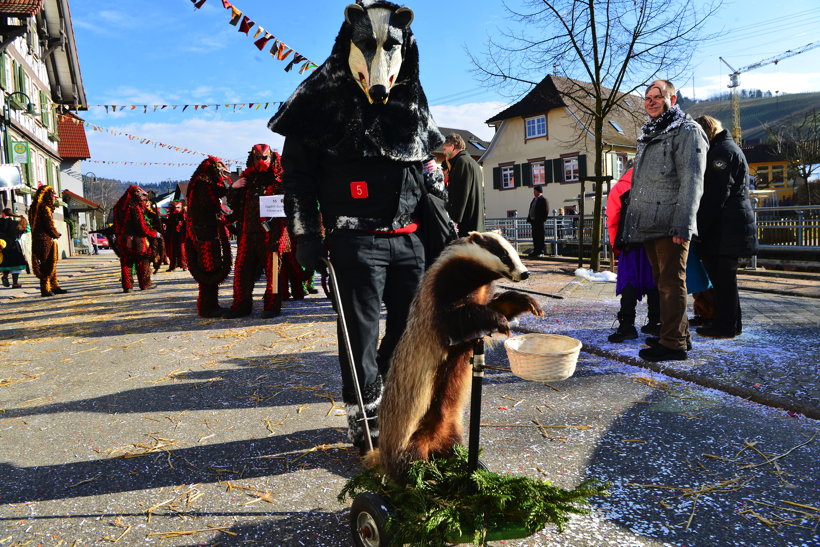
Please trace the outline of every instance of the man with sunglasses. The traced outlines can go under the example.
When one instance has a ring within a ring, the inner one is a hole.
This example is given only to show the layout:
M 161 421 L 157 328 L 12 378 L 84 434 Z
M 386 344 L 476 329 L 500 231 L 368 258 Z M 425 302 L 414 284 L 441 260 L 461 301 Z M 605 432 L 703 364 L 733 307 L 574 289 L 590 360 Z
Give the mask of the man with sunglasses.
M 659 338 L 648 338 L 646 342 L 650 347 L 639 352 L 642 358 L 649 361 L 685 360 L 691 345 L 687 319 L 686 265 L 691 238 L 696 235 L 696 214 L 702 193 L 708 141 L 701 127 L 677 106 L 675 85 L 666 80 L 655 80 L 646 90 L 644 101 L 645 110 L 650 119 L 642 128 L 638 141 L 630 202 L 625 221 L 624 240 L 626 244 L 642 244 L 648 256 L 660 297 L 661 328 Z

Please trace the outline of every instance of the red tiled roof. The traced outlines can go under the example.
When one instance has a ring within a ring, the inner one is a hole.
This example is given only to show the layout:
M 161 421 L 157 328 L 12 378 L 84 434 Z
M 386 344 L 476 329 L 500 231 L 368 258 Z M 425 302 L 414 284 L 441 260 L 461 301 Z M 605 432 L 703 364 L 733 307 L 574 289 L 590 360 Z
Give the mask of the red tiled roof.
M 81 196 L 67 189 L 62 192 L 63 199 L 70 205 L 72 209 L 76 210 L 81 209 L 85 210 L 86 208 L 81 206 L 84 205 L 89 209 L 99 209 L 100 205 Z M 81 207 L 73 206 L 72 201 L 77 202 Z
M 9 15 L 13 14 L 15 15 L 32 16 L 37 14 L 42 8 L 42 0 L 0 0 L 0 14 Z
M 86 159 L 91 158 L 85 131 L 84 124 L 73 122 L 74 119 L 83 121 L 80 118 L 69 112 L 58 118 L 58 133 L 60 140 L 58 144 L 58 152 L 61 157 L 65 159 Z

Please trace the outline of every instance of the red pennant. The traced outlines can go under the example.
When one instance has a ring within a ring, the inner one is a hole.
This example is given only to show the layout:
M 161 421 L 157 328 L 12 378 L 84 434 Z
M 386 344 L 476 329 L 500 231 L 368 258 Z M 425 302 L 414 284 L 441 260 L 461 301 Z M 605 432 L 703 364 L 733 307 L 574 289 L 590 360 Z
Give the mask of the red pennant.
M 264 37 L 259 39 L 254 42 L 256 46 L 260 51 L 263 50 L 269 40 L 270 40 L 274 37 L 270 34 L 266 33 Z
M 254 22 L 250 20 L 248 16 L 244 16 L 241 23 L 238 31 L 247 35 L 250 29 L 254 26 Z
M 223 6 L 225 9 L 229 9 L 232 8 L 232 4 L 226 0 L 223 0 Z

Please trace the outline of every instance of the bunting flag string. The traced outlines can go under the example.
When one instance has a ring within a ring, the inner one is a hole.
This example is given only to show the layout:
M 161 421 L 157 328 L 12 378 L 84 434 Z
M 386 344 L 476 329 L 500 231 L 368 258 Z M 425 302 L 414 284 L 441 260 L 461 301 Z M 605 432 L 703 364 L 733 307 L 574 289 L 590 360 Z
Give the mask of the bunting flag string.
M 101 160 L 83 160 L 83 163 L 89 163 L 111 165 L 125 165 L 148 166 L 165 166 L 178 167 L 191 166 L 195 167 L 200 165 L 200 163 L 190 163 L 168 162 L 147 162 L 125 161 Z M 235 163 L 236 162 L 222 160 L 226 163 Z
M 127 111 L 142 112 L 144 115 L 150 112 L 173 111 L 179 110 L 183 112 L 192 107 L 195 111 L 204 110 L 211 108 L 215 111 L 219 111 L 220 108 L 234 112 L 240 111 L 245 108 L 257 110 L 272 107 L 277 108 L 283 103 L 280 101 L 270 102 L 232 103 L 222 104 L 165 104 L 147 105 L 143 104 L 139 105 L 91 104 L 81 105 L 83 104 L 70 105 L 69 109 L 74 111 L 85 110 L 91 108 L 104 108 L 106 113 L 111 113 Z M 51 105 L 51 109 L 55 109 L 65 108 L 65 105 L 55 103 Z
M 206 156 L 213 155 L 194 150 L 189 148 L 177 146 L 157 141 L 158 140 L 144 138 L 125 132 L 111 129 L 107 129 L 74 117 L 57 114 L 57 118 L 61 121 L 69 121 L 77 125 L 81 124 L 85 127 L 101 133 L 108 133 L 115 136 L 125 136 L 134 142 L 168 149 L 181 153 Z M 243 163 L 239 160 L 221 158 L 224 163 L 228 164 Z
M 293 58 L 289 61 L 284 70 L 289 73 L 296 64 L 301 64 L 299 71 L 300 75 L 309 70 L 314 70 L 318 65 L 297 52 L 258 24 L 227 0 L 222 0 L 223 7 L 231 12 L 229 24 L 233 26 L 239 26 L 238 31 L 250 37 L 250 32 L 255 25 L 256 29 L 252 37 L 254 44 L 260 51 L 267 47 L 268 41 L 274 40 L 269 52 L 273 58 L 280 61 L 285 61 L 293 53 Z M 207 0 L 191 0 L 195 9 L 201 8 Z

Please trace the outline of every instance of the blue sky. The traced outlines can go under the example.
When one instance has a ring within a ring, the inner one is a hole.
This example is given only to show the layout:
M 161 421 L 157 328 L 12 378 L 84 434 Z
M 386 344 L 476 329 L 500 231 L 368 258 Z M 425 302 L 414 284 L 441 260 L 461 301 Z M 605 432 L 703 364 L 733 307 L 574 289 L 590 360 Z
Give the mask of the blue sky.
M 223 8 L 221 0 L 209 0 L 197 11 L 189 0 L 134 0 L 127 2 L 101 2 L 97 0 L 69 0 L 87 101 L 91 105 L 125 105 L 271 103 L 285 100 L 304 77 L 296 69 L 285 73 L 286 62 L 274 60 L 266 49 L 260 52 L 253 44 L 254 26 L 247 37 L 229 24 L 230 11 Z M 283 140 L 265 127 L 276 107 L 265 109 L 176 110 L 108 112 L 96 106 L 81 114 L 88 122 L 119 134 L 87 130 L 92 159 L 84 164 L 82 172 L 144 183 L 188 178 L 195 168 L 187 165 L 145 166 L 97 163 L 93 162 L 153 162 L 197 165 L 204 157 L 130 141 L 122 133 L 241 161 L 254 143 L 265 142 L 279 149 Z M 401 2 L 416 12 L 412 27 L 419 44 L 422 82 L 436 120 L 441 126 L 466 128 L 489 141 L 493 132 L 483 122 L 503 108 L 510 98 L 478 83 L 464 49 L 480 54 L 488 35 L 510 25 L 500 0 L 439 1 L 408 0 Z M 722 55 L 737 69 L 819 39 L 820 7 L 815 0 L 795 0 L 781 6 L 765 0 L 728 0 L 709 28 L 722 36 L 698 50 L 688 82 L 677 82 L 687 96 L 703 97 L 726 89 L 728 69 L 717 58 Z M 320 64 L 329 52 L 342 21 L 346 1 L 326 0 L 277 1 L 269 0 L 236 0 L 233 4 L 264 29 L 307 58 Z M 741 75 L 741 87 L 783 92 L 820 91 L 820 47 L 810 52 Z M 513 7 L 520 0 L 506 0 Z

